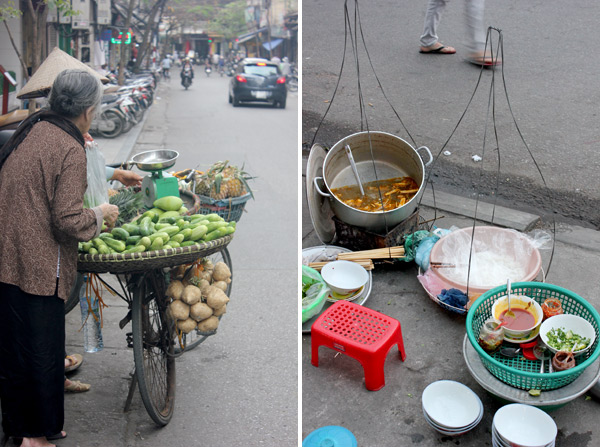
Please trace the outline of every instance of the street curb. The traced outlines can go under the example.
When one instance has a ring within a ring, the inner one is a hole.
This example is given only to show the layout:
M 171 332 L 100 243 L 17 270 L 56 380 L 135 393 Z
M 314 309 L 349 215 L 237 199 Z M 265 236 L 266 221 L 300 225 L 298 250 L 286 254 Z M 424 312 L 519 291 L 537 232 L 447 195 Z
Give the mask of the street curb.
M 513 228 L 519 231 L 525 232 L 531 230 L 540 219 L 540 216 L 496 205 L 481 201 L 477 202 L 476 200 L 455 195 L 441 191 L 435 191 L 435 202 L 433 190 L 429 188 L 424 191 L 421 203 L 429 207 L 449 212 L 466 217 L 473 218 L 476 214 L 478 220 L 509 228 Z
M 143 129 L 146 121 L 150 112 L 151 107 L 146 110 L 142 121 L 132 128 L 129 134 L 123 143 L 121 148 L 111 163 L 117 163 L 121 164 L 129 159 L 130 154 L 137 141 L 137 140 Z

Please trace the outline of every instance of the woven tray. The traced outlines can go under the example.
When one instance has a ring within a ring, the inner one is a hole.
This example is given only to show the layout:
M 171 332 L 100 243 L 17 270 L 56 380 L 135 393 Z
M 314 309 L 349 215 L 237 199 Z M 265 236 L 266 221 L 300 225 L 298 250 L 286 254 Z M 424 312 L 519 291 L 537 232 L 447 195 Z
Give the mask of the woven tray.
M 233 235 L 226 236 L 200 245 L 189 246 L 137 253 L 123 254 L 119 253 L 113 254 L 79 254 L 77 268 L 78 272 L 101 273 L 133 273 L 142 272 L 153 269 L 171 267 L 192 262 L 200 258 L 208 256 L 219 251 L 228 245 L 233 238 Z

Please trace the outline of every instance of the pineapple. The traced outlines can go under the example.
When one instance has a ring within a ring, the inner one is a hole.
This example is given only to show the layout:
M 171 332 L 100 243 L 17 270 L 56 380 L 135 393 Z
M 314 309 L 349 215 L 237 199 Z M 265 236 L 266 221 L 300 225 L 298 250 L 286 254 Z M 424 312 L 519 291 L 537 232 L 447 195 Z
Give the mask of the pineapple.
M 252 192 L 249 187 L 247 180 L 253 179 L 244 170 L 234 166 L 228 165 L 229 161 L 221 162 L 214 163 L 204 174 L 196 177 L 196 187 L 195 192 L 200 195 L 210 197 L 217 200 L 222 200 L 228 198 L 232 198 L 241 196 L 249 192 L 253 198 Z

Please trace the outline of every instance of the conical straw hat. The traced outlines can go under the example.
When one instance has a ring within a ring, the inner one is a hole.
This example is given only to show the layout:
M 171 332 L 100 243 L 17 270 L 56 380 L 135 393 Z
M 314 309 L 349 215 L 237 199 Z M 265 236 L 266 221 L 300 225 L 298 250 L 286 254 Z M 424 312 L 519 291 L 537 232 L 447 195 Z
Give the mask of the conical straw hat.
M 65 69 L 85 69 L 97 77 L 105 84 L 109 82 L 108 78 L 102 76 L 97 72 L 75 58 L 69 55 L 57 47 L 55 47 L 45 60 L 31 77 L 25 86 L 17 95 L 17 99 L 24 99 L 42 97 L 47 96 L 57 75 Z

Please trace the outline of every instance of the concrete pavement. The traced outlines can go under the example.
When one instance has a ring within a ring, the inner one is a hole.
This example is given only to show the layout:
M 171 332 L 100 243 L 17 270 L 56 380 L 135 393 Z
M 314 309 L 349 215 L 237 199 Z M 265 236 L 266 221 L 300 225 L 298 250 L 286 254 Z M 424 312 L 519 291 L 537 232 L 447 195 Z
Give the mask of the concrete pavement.
M 320 348 L 320 366 L 316 368 L 310 364 L 310 334 L 302 335 L 302 437 L 325 425 L 342 425 L 354 433 L 360 446 L 392 447 L 414 445 L 429 446 L 451 444 L 472 447 L 491 446 L 491 428 L 493 415 L 501 403 L 479 385 L 467 370 L 463 354 L 465 318 L 442 309 L 429 298 L 418 281 L 416 265 L 400 263 L 388 268 L 377 267 L 373 272 L 373 289 L 365 305 L 401 321 L 407 358 L 404 364 L 398 360 L 396 348 L 392 348 L 385 363 L 386 386 L 380 391 L 372 392 L 365 390 L 363 370 L 358 362 L 327 348 Z M 596 274 L 600 266 L 600 232 L 576 226 L 558 224 L 555 254 L 546 281 L 571 290 L 588 300 L 596 309 L 600 309 L 600 282 Z M 456 439 L 441 435 L 428 426 L 421 412 L 421 393 L 430 382 L 443 379 L 456 380 L 469 386 L 481 399 L 484 405 L 484 418 L 474 430 Z M 600 446 L 600 432 L 597 428 L 597 421 L 600 416 L 600 403 L 589 399 L 583 394 L 565 406 L 550 413 L 559 428 L 556 446 Z M 473 221 L 468 211 L 461 215 L 461 210 L 472 210 L 475 206 L 471 199 L 446 193 L 440 195 L 436 194 L 439 215 L 445 215 L 435 223 L 440 228 L 471 226 Z M 302 248 L 321 245 L 311 224 L 306 201 L 305 181 L 303 177 L 302 229 Z M 516 210 L 504 214 L 504 225 L 515 228 L 536 217 Z M 426 195 L 419 213 L 426 219 L 433 218 L 432 200 Z M 543 255 L 546 266 L 549 258 L 546 251 Z M 593 368 L 598 371 L 599 361 L 595 361 Z M 306 169 L 304 157 L 303 176 Z
M 224 88 L 228 79 L 201 78 L 183 96 L 186 107 L 201 96 L 204 113 L 248 115 L 257 136 L 245 131 L 239 136 L 228 123 L 229 134 L 216 128 L 203 130 L 203 137 L 212 138 L 211 131 L 218 132 L 226 138 L 239 138 L 244 144 L 214 145 L 202 144 L 202 161 L 214 162 L 221 156 L 234 160 L 240 153 L 256 160 L 245 165 L 257 177 L 257 200 L 247 205 L 248 212 L 243 219 L 229 248 L 234 264 L 234 277 L 231 307 L 221 323 L 218 334 L 210 338 L 197 349 L 177 359 L 177 398 L 174 417 L 168 426 L 158 429 L 147 414 L 137 389 L 128 412 L 123 411 L 134 367 L 133 350 L 127 347 L 126 334 L 132 329 L 129 324 L 121 331 L 118 322 L 127 314 L 127 304 L 103 288 L 103 299 L 108 306 L 104 311 L 104 349 L 96 354 L 82 353 L 81 313 L 77 306 L 66 318 L 66 352 L 84 354 L 84 363 L 70 378 L 92 384 L 91 391 L 65 395 L 65 428 L 68 438 L 55 442 L 60 447 L 155 446 L 169 445 L 174 447 L 242 445 L 255 446 L 295 445 L 298 431 L 298 398 L 296 308 L 289 303 L 295 302 L 297 275 L 296 244 L 285 245 L 284 240 L 295 240 L 283 232 L 269 234 L 263 231 L 265 218 L 271 221 L 277 218 L 287 228 L 296 228 L 297 210 L 294 204 L 296 179 L 284 170 L 296 161 L 297 121 L 297 93 L 289 97 L 286 111 L 246 107 L 234 109 L 228 105 Z M 170 95 L 181 95 L 174 85 L 160 84 L 153 105 L 146 114 L 145 121 L 126 134 L 114 139 L 96 139 L 108 163 L 125 162 L 133 153 L 163 147 L 187 136 L 183 130 L 172 131 L 174 125 L 177 103 Z M 291 121 L 278 133 L 272 132 L 268 139 L 256 124 L 261 118 L 261 113 L 273 114 L 273 122 Z M 180 156 L 183 165 L 198 157 L 198 152 L 187 151 Z M 194 142 L 202 140 L 194 133 L 200 130 L 185 123 Z M 210 123 L 208 116 L 201 120 L 195 115 L 190 115 L 192 122 Z M 179 147 L 187 149 L 195 147 L 183 141 Z M 278 315 L 278 323 L 272 324 L 271 315 Z M 278 284 L 278 294 L 267 284 Z M 215 94 L 210 100 L 208 89 Z M 268 306 L 269 313 L 261 312 Z

